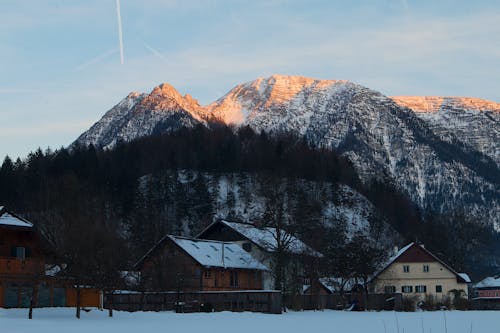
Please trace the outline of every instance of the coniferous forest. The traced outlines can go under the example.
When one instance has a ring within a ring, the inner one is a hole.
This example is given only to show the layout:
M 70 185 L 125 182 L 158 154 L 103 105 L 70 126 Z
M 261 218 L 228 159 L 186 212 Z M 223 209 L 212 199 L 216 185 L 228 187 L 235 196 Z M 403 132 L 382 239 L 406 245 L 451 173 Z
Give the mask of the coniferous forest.
M 326 255 L 326 260 L 333 260 L 332 266 L 345 270 L 356 269 L 344 263 L 350 259 L 338 253 L 354 252 L 353 248 L 388 249 L 395 240 L 401 244 L 418 239 L 457 269 L 471 272 L 474 277 L 484 275 L 499 263 L 492 262 L 490 254 L 500 250 L 498 234 L 478 221 L 471 221 L 463 211 L 450 216 L 442 216 L 430 211 L 422 211 L 394 186 L 383 179 L 362 182 L 352 164 L 334 151 L 310 146 L 304 141 L 292 135 L 271 136 L 263 133 L 256 133 L 247 127 L 236 130 L 225 126 L 206 127 L 199 126 L 191 129 L 184 128 L 172 133 L 148 137 L 129 143 L 120 143 L 112 150 L 101 150 L 94 147 L 73 146 L 52 151 L 39 149 L 22 159 L 12 160 L 6 156 L 0 170 L 0 203 L 34 222 L 46 237 L 56 255 L 63 256 L 66 263 L 79 262 L 81 271 L 89 271 L 83 266 L 95 267 L 97 259 L 100 266 L 119 269 L 129 267 L 166 233 L 194 236 L 214 219 L 222 217 L 235 220 L 247 220 L 263 226 L 283 218 L 291 230 Z M 349 235 L 345 220 L 322 214 L 325 201 L 334 203 L 342 199 L 342 188 L 347 187 L 365 197 L 374 208 L 368 217 L 371 234 Z M 287 214 L 275 214 L 281 209 Z M 343 273 L 334 271 L 327 274 Z

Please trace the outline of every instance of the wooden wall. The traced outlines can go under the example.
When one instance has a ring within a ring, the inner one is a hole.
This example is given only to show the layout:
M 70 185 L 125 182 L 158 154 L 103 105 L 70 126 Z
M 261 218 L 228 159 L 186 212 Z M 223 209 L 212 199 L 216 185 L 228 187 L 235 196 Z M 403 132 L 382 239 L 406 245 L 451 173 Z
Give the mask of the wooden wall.
M 144 262 L 141 271 L 141 276 L 144 289 L 154 291 L 174 291 L 179 290 L 183 291 L 218 290 L 257 290 L 262 289 L 262 275 L 261 271 L 241 269 L 207 268 L 203 267 L 185 252 L 167 240 L 160 249 Z M 238 282 L 237 286 L 231 284 L 231 272 L 237 275 Z

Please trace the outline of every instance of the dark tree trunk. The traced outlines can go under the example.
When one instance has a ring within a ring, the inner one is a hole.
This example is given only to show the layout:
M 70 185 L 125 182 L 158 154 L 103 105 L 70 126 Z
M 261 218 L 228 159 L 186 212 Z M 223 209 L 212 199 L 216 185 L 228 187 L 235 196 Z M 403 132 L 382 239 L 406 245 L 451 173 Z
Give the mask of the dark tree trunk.
M 33 317 L 33 308 L 36 302 L 37 302 L 37 297 L 36 299 L 38 292 L 38 285 L 34 285 L 31 290 L 30 300 L 29 311 L 29 316 L 28 314 L 29 319 L 32 319 Z
M 109 317 L 113 317 L 113 299 L 114 295 L 113 292 L 110 292 L 108 295 L 108 304 L 109 308 L 108 311 L 108 315 Z
M 76 316 L 79 320 L 80 319 L 81 305 L 81 293 L 80 286 L 77 285 L 76 290 Z

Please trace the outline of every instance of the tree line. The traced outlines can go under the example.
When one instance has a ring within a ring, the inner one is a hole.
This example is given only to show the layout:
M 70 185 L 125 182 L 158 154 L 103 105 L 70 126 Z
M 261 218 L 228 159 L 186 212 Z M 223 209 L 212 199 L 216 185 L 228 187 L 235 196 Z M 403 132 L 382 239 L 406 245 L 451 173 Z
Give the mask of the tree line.
M 56 150 L 36 150 L 23 159 L 13 160 L 7 156 L 0 167 L 0 203 L 32 220 L 52 244 L 54 251 L 68 266 L 68 272 L 81 284 L 99 280 L 103 288 L 113 288 L 118 278 L 118 272 L 127 268 L 161 237 L 166 233 L 193 235 L 213 220 L 217 202 L 214 192 L 209 190 L 207 180 L 199 175 L 245 174 L 247 181 L 259 181 L 266 208 L 261 218 L 263 224 L 285 225 L 326 255 L 329 264 L 323 266 L 343 270 L 335 274 L 350 275 L 355 269 L 362 278 L 368 276 L 381 256 L 375 245 L 360 235 L 348 240 L 334 228 L 327 228 L 320 222 L 321 190 L 316 196 L 298 189 L 297 183 L 304 180 L 333 187 L 347 185 L 367 197 L 377 209 L 379 216 L 374 218 L 388 223 L 408 241 L 418 239 L 430 243 L 429 249 L 436 248 L 451 265 L 459 264 L 465 269 L 472 263 L 464 262 L 460 245 L 464 242 L 488 248 L 495 237 L 484 225 L 472 227 L 464 214 L 460 228 L 453 224 L 454 218 L 438 216 L 432 212 L 423 212 L 392 184 L 383 180 L 374 180 L 368 183 L 362 182 L 351 162 L 334 151 L 326 148 L 313 148 L 305 141 L 291 134 L 271 135 L 255 132 L 247 127 L 235 129 L 224 126 L 209 128 L 200 126 L 193 128 L 183 128 L 172 133 L 142 138 L 128 143 L 118 143 L 114 149 L 102 150 L 92 146 L 73 146 Z M 227 192 L 223 205 L 236 206 L 234 192 Z M 240 200 L 252 201 L 251 194 L 240 193 Z M 442 234 L 455 235 L 447 242 L 439 241 Z M 238 219 L 238 209 L 227 211 L 231 218 Z M 235 184 L 243 192 L 246 186 Z M 473 233 L 461 231 L 475 228 Z M 374 260 L 367 260 L 371 253 Z

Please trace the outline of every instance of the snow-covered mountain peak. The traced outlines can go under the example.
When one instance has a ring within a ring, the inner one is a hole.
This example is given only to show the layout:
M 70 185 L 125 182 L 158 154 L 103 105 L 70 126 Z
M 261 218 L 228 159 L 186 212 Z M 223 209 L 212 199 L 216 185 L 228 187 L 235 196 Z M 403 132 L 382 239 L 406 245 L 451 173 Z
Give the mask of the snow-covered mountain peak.
M 392 98 L 398 105 L 409 108 L 416 112 L 437 112 L 443 109 L 449 109 L 449 108 L 466 110 L 481 111 L 489 111 L 500 112 L 500 103 L 482 99 L 469 97 L 454 97 L 432 96 L 393 96 Z
M 133 91 L 129 93 L 126 97 L 126 99 L 135 99 L 145 94 L 135 91 Z
M 252 81 L 238 85 L 220 99 L 208 106 L 209 111 L 213 117 L 225 123 L 241 125 L 256 117 L 261 116 L 261 113 L 270 108 L 283 108 L 291 104 L 301 103 L 310 96 L 316 96 L 319 98 L 328 98 L 333 94 L 337 94 L 343 90 L 356 87 L 363 88 L 348 81 L 342 80 L 321 80 L 299 76 L 289 76 L 276 74 L 266 78 L 262 77 Z

